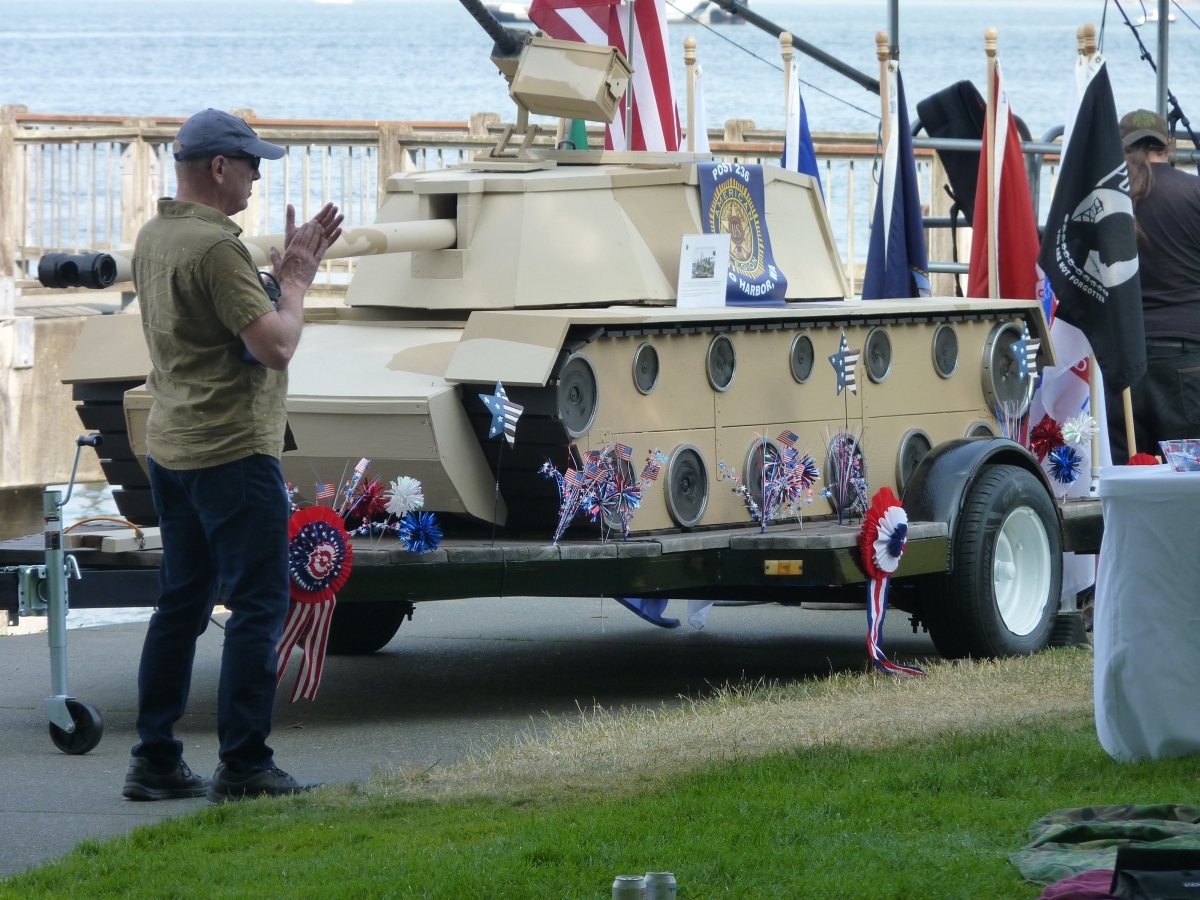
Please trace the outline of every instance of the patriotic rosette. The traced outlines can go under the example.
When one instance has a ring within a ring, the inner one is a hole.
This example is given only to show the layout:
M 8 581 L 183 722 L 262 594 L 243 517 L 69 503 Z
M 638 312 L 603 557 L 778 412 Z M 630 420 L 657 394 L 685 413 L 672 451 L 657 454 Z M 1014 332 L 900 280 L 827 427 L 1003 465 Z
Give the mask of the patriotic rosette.
M 277 650 L 277 680 L 281 680 L 293 651 L 299 646 L 303 654 L 303 662 L 290 698 L 292 703 L 300 696 L 313 701 L 320 683 L 330 626 L 336 603 L 336 594 L 348 580 L 352 569 L 353 549 L 341 516 L 329 507 L 313 506 L 293 513 L 289 522 L 288 565 L 291 583 L 291 602 Z
M 906 513 L 890 488 L 885 486 L 876 493 L 864 517 L 859 537 L 859 547 L 863 569 L 868 577 L 867 617 L 868 621 L 867 645 L 870 656 L 878 669 L 884 673 L 908 676 L 922 676 L 926 673 L 918 667 L 896 664 L 888 660 L 882 649 L 882 630 L 887 608 L 887 595 L 891 575 L 898 569 L 908 536 L 908 521 Z

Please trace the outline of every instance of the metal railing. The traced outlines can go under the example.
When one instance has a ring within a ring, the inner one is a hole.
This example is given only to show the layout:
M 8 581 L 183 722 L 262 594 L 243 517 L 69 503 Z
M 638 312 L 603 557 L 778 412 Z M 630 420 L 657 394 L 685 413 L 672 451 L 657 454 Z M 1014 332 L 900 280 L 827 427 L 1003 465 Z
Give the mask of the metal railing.
M 0 274 L 28 280 L 44 252 L 106 250 L 130 246 L 139 228 L 155 214 L 157 198 L 174 194 L 173 139 L 183 119 L 37 115 L 12 106 L 0 109 Z M 350 226 L 373 222 L 389 175 L 462 164 L 492 145 L 501 128 L 499 115 L 479 113 L 466 122 L 299 121 L 256 118 L 250 110 L 239 110 L 263 138 L 288 148 L 283 160 L 262 162 L 262 176 L 249 205 L 236 219 L 248 235 L 283 231 L 285 206 L 293 203 L 303 221 L 329 200 L 340 206 Z M 814 140 L 826 206 L 842 260 L 853 284 L 861 279 L 876 191 L 877 135 L 868 133 L 815 133 Z M 918 138 L 913 141 L 932 272 L 964 273 L 967 264 L 951 261 L 949 200 L 942 188 L 946 176 L 934 151 L 979 151 L 980 141 Z M 778 165 L 783 132 L 758 129 L 748 120 L 729 120 L 723 129 L 709 129 L 709 139 L 714 158 Z M 1059 144 L 1045 139 L 1025 144 L 1035 211 L 1047 209 L 1057 175 Z M 323 281 L 333 289 L 342 289 L 353 271 L 353 260 L 327 262 Z M 967 258 L 970 224 L 959 218 L 959 260 Z M 589 128 L 589 145 L 602 147 L 603 127 Z M 1178 158 L 1192 164 L 1200 154 L 1184 148 Z M 550 147 L 555 139 L 552 129 L 535 144 Z

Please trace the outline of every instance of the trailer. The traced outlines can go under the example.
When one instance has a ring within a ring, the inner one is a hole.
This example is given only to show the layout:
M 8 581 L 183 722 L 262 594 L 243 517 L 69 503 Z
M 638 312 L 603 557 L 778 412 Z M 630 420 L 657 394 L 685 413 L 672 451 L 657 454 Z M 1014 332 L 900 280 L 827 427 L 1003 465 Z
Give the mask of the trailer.
M 448 537 L 430 554 L 412 554 L 397 539 L 356 537 L 353 575 L 338 595 L 328 652 L 349 655 L 375 653 L 388 643 L 418 604 L 448 599 L 521 596 L 701 599 L 782 603 L 866 602 L 856 521 L 839 524 L 835 517 L 818 517 L 802 523 L 634 534 L 627 540 L 574 539 L 561 541 L 503 538 L 493 542 L 483 533 Z M 947 657 L 1016 655 L 1086 640 L 1079 604 L 1073 596 L 1060 601 L 1062 552 L 1098 553 L 1103 527 L 1098 499 L 1056 500 L 1050 483 L 1029 450 L 1004 439 L 975 438 L 945 442 L 926 455 L 909 481 L 903 501 L 910 520 L 908 545 L 892 583 L 889 604 L 909 614 L 913 629 L 926 628 L 940 653 Z M 0 605 L 13 625 L 27 615 L 48 615 L 53 696 L 46 701 L 52 740 L 65 753 L 86 753 L 98 744 L 104 728 L 100 711 L 66 692 L 66 608 L 154 607 L 158 597 L 158 569 L 163 554 L 146 540 L 104 541 L 112 526 L 84 527 L 73 548 L 65 547 L 61 522 L 47 513 L 47 532 L 0 543 Z M 57 492 L 47 492 L 46 510 L 59 509 Z

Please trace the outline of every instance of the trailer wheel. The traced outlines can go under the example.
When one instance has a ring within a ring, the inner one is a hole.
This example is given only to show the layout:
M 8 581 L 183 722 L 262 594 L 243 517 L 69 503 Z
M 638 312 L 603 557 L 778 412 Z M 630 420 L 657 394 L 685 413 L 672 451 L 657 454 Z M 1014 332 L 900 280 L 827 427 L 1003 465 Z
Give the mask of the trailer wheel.
M 949 574 L 928 578 L 923 585 L 923 616 L 938 651 L 946 658 L 1020 656 L 1045 649 L 1053 630 L 1062 580 L 1062 549 L 1058 518 L 1054 503 L 1041 482 L 1024 468 L 1008 465 L 987 466 L 969 490 L 952 547 L 953 567 Z
M 51 739 L 57 749 L 69 755 L 83 755 L 96 748 L 102 739 L 104 727 L 101 714 L 93 705 L 74 699 L 66 699 L 67 709 L 75 725 L 74 731 L 68 733 L 53 723 L 49 723 L 49 731 Z
M 406 601 L 339 604 L 335 607 L 327 645 L 327 653 L 334 655 L 367 655 L 378 651 L 388 644 L 395 635 L 405 617 L 411 618 L 413 605 Z

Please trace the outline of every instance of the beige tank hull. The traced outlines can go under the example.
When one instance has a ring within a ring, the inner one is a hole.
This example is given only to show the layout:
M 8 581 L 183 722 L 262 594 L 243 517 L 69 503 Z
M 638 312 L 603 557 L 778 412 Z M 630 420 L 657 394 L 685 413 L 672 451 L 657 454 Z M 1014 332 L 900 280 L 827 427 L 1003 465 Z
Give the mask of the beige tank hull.
M 1027 328 L 1044 342 L 1038 365 L 1052 364 L 1053 354 L 1037 302 L 922 299 L 868 302 L 852 301 L 822 202 L 811 178 L 764 166 L 765 214 L 776 261 L 789 282 L 787 308 L 680 309 L 674 306 L 682 236 L 703 231 L 695 166 L 657 160 L 639 166 L 601 164 L 500 172 L 462 168 L 391 177 L 378 218 L 404 246 L 442 247 L 362 257 L 352 282 L 337 323 L 307 325 L 291 368 L 287 415 L 299 449 L 284 453 L 284 474 L 311 501 L 317 482 L 338 482 L 360 457 L 370 457 L 375 477 L 417 476 L 424 483 L 428 509 L 548 533 L 557 511 L 554 483 L 536 473 L 547 457 L 563 468 L 570 444 L 582 452 L 618 442 L 634 447 L 636 465 L 654 448 L 668 454 L 690 445 L 703 463 L 703 512 L 687 522 L 672 508 L 668 467 L 632 520 L 637 531 L 747 523 L 751 516 L 720 471 L 744 475 L 749 451 L 758 441 L 792 430 L 824 471 L 827 439 L 842 426 L 861 434 L 869 488 L 903 488 L 905 462 L 898 458 L 914 431 L 931 446 L 982 429 L 996 435 L 995 396 L 988 393 L 989 348 L 998 327 Z M 115 316 L 89 322 L 65 381 L 144 379 L 149 367 L 137 317 Z M 477 394 L 492 391 L 499 380 L 526 410 L 499 474 L 503 498 L 495 501 L 497 441 L 486 440 L 487 419 Z M 596 399 L 585 422 L 574 421 L 561 396 L 564 365 L 591 367 Z M 838 394 L 830 362 L 844 332 L 849 346 L 865 351 L 857 371 L 858 392 Z M 149 399 L 140 388 L 126 394 L 125 409 L 134 451 L 144 458 Z M 731 342 L 735 362 L 732 382 L 719 390 L 706 372 L 710 347 L 720 334 Z M 650 391 L 635 385 L 633 357 L 645 344 L 657 355 L 658 378 Z M 949 329 L 957 349 L 952 368 L 939 375 L 934 358 L 934 336 Z M 792 345 L 801 336 L 811 344 L 811 374 L 799 381 L 791 368 Z M 870 375 L 868 340 L 883 333 L 891 348 L 890 364 Z M 829 514 L 831 505 L 819 498 L 806 511 Z

